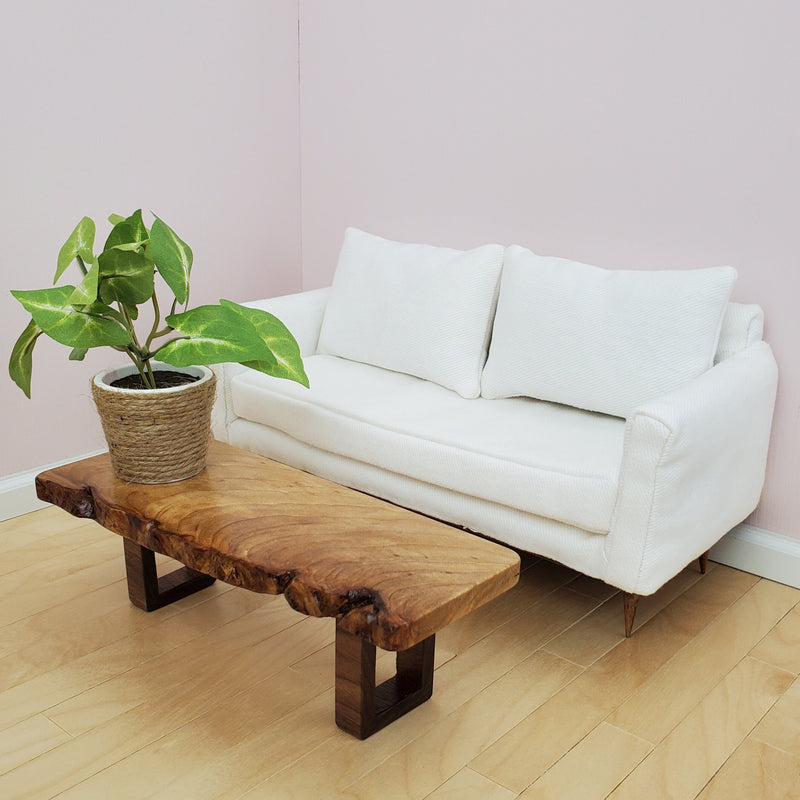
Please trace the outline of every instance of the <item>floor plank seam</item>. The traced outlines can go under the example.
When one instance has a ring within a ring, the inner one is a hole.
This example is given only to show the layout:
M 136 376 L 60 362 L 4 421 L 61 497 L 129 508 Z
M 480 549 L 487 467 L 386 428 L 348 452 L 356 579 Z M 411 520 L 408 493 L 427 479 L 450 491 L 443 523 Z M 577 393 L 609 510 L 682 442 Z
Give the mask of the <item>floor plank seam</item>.
M 575 661 L 550 649 L 545 645 L 544 645 L 538 649 L 539 652 L 543 652 L 563 660 L 572 665 L 584 671 L 584 672 L 591 667 Z M 550 639 L 547 644 L 549 644 L 554 640 Z
M 772 741 L 767 741 L 751 731 L 747 738 L 773 750 L 794 759 L 798 758 L 798 754 L 795 752 L 779 745 Z
M 787 669 L 786 667 L 775 663 L 764 658 L 752 655 L 752 650 L 757 648 L 755 647 L 747 653 L 746 658 L 750 658 L 761 663 L 791 675 L 796 679 L 796 678 L 800 677 L 800 674 L 791 669 Z
M 557 592 L 565 588 L 565 584 L 560 584 L 545 594 L 538 597 L 510 616 L 502 622 L 496 625 L 470 644 L 470 647 L 478 644 L 503 627 L 519 620 L 526 615 L 530 615 L 536 608 L 539 604 L 544 604 Z M 557 636 L 561 635 L 564 631 L 560 631 L 551 637 L 548 642 Z
M 38 712 L 52 724 L 56 727 L 60 729 L 63 733 L 71 739 L 73 739 L 74 735 L 55 720 L 51 718 L 47 715 L 46 711 L 41 711 L 43 712 Z

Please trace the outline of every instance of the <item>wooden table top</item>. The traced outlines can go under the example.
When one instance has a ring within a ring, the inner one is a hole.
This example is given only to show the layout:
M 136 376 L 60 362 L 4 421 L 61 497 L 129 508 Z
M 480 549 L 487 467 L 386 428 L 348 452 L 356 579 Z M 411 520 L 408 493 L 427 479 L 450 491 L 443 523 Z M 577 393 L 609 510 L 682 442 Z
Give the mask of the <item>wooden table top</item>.
M 191 479 L 169 484 L 149 485 L 126 483 L 114 477 L 107 453 L 42 472 L 36 479 L 38 497 L 81 517 L 92 518 L 111 531 L 221 580 L 256 592 L 283 593 L 292 608 L 309 615 L 337 617 L 338 626 L 386 650 L 405 650 L 515 585 L 519 574 L 519 556 L 508 548 L 343 486 L 219 442 L 212 442 L 206 471 Z

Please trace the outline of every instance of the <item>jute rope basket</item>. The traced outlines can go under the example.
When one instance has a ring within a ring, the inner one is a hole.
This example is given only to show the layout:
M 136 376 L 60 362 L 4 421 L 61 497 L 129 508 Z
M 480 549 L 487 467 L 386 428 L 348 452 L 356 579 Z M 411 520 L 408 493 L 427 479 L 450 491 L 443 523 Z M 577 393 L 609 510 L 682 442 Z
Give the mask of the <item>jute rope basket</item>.
M 97 374 L 92 382 L 92 394 L 100 416 L 114 471 L 118 478 L 132 483 L 153 484 L 177 481 L 199 474 L 205 466 L 210 436 L 211 412 L 215 396 L 215 374 L 207 367 L 165 368 L 199 376 L 199 380 L 175 387 L 152 390 L 126 389 L 110 386 L 112 382 L 136 371 L 132 366 Z

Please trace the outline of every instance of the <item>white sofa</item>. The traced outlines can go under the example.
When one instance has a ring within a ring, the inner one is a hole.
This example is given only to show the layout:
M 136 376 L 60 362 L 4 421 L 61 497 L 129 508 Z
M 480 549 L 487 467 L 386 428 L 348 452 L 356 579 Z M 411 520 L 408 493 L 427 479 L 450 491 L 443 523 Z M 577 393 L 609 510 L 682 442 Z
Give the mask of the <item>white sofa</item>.
M 539 257 L 523 247 L 490 245 L 471 251 L 395 243 L 348 228 L 332 287 L 251 303 L 277 315 L 298 338 L 311 389 L 235 365 L 220 365 L 214 429 L 215 437 L 558 562 L 619 588 L 625 593 L 626 635 L 630 635 L 637 598 L 654 592 L 753 511 L 762 491 L 778 372 L 769 346 L 762 340 L 763 314 L 759 306 L 728 302 L 736 272 L 729 267 L 670 271 L 607 270 L 561 259 Z

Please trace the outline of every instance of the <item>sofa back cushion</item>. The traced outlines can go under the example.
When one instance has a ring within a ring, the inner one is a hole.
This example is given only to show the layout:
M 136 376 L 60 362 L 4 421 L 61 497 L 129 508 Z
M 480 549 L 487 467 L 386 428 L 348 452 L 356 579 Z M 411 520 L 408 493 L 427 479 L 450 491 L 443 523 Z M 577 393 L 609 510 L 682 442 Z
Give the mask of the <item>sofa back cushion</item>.
M 321 328 L 317 351 L 427 379 L 467 397 L 479 397 L 481 372 L 485 362 L 497 298 L 504 248 L 499 244 L 486 245 L 470 251 L 462 251 L 441 247 L 393 242 L 350 227 L 346 232 Z
M 730 267 L 675 271 L 608 270 L 560 258 L 541 257 L 517 245 L 507 248 L 490 351 L 482 379 L 482 395 L 489 398 L 527 396 L 623 417 L 628 416 L 636 407 L 687 382 L 712 366 L 724 314 L 737 272 Z
M 729 302 L 723 318 L 715 359 L 715 363 L 719 363 L 757 342 L 762 340 L 764 327 L 764 315 L 763 310 L 758 304 L 746 304 Z

